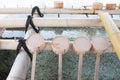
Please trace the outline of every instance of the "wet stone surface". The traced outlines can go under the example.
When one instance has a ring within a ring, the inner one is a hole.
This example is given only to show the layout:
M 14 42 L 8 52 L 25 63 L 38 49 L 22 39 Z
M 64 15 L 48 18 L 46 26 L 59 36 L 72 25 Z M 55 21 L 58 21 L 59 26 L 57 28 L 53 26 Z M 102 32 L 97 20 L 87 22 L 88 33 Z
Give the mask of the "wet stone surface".
M 37 60 L 36 73 L 35 80 L 57 80 L 58 76 L 58 57 L 54 52 L 50 51 L 45 51 L 39 54 L 38 55 Z M 100 70 L 99 73 L 99 80 L 119 80 L 120 78 L 120 63 L 115 53 L 106 53 L 101 56 L 100 68 L 98 69 Z M 63 55 L 63 80 L 77 80 L 78 64 L 78 55 L 77 55 L 73 52 L 68 52 L 67 54 Z M 95 58 L 96 60 L 95 54 L 91 52 L 90 52 L 86 54 L 85 53 L 83 60 L 83 65 L 82 80 L 93 80 L 94 76 L 95 62 Z M 28 72 L 27 79 L 27 80 L 31 80 L 30 79 L 31 72 L 30 74 L 31 67 Z
M 44 51 L 39 54 L 38 54 L 37 58 L 36 73 L 35 80 L 57 80 L 58 76 L 58 55 L 51 51 Z M 119 80 L 120 78 L 120 62 L 117 57 L 115 53 L 106 53 L 101 56 L 101 59 L 99 71 L 99 80 Z M 69 52 L 63 55 L 63 80 L 77 80 L 78 64 L 78 55 L 71 51 L 69 51 Z M 6 80 L 6 76 L 7 77 L 13 63 L 16 57 L 15 51 L 0 51 L 0 65 L 1 63 L 0 70 L 0 80 Z M 94 77 L 95 61 L 96 58 L 94 53 L 90 52 L 86 54 L 85 54 L 83 58 L 83 66 L 82 79 L 85 80 L 93 80 Z M 26 80 L 30 80 L 31 72 L 31 65 L 30 68 L 29 68 Z
M 6 80 L 6 78 L 9 72 L 14 61 L 16 56 L 15 51 L 0 51 L 0 80 Z

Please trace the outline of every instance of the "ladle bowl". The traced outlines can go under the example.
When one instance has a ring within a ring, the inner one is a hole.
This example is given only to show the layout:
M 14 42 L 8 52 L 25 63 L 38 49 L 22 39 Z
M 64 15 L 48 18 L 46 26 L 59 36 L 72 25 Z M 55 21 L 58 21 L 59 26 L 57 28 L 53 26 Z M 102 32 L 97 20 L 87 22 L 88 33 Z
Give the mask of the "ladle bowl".
M 39 34 L 35 34 L 37 33 L 34 34 L 27 39 L 26 43 L 31 52 L 32 52 L 36 51 L 34 50 L 41 51 L 43 50 L 45 46 L 45 42 L 43 37 Z
M 79 55 L 79 59 L 78 68 L 78 80 L 82 80 L 82 69 L 83 59 L 83 55 L 91 49 L 91 44 L 90 40 L 86 37 L 79 37 L 75 39 L 73 43 L 73 47 L 77 55 L 78 54 Z
M 95 51 L 103 51 L 109 48 L 110 44 L 109 41 L 106 41 L 108 40 L 101 36 L 97 36 L 95 37 L 94 37 L 92 41 L 93 47 Z
M 69 41 L 66 37 L 62 36 L 58 36 L 54 38 L 52 42 L 52 46 L 53 50 L 56 54 L 59 54 L 59 51 L 63 53 L 62 54 L 66 53 L 68 51 L 69 47 Z
M 73 47 L 76 53 L 79 54 L 83 54 L 90 50 L 91 48 L 91 44 L 90 40 L 86 37 L 79 37 L 75 39 L 73 43 Z

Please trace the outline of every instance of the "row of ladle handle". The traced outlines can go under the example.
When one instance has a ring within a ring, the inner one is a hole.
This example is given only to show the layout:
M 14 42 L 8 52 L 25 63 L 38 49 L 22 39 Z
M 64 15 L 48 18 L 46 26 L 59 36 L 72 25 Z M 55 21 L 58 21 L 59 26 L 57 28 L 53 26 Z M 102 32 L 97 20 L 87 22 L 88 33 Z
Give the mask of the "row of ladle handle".
M 96 62 L 95 69 L 94 80 L 98 80 L 99 79 L 98 76 L 99 68 L 100 56 L 103 52 L 105 50 L 109 48 L 110 46 L 110 44 L 108 40 L 101 36 L 97 36 L 93 38 L 91 42 L 87 37 L 80 37 L 76 38 L 73 42 L 73 46 L 75 53 L 79 55 L 78 71 L 78 80 L 82 80 L 82 71 L 83 55 L 90 50 L 92 49 L 90 48 L 94 49 L 94 50 L 96 54 Z M 68 51 L 69 47 L 69 42 L 68 38 L 67 38 L 64 36 L 56 36 L 52 41 L 52 47 L 53 51 L 57 54 L 59 58 L 57 59 L 59 59 L 58 62 L 59 60 L 58 65 L 58 80 L 62 80 L 62 55 L 66 53 Z M 34 34 L 34 35 L 27 39 L 27 45 L 31 50 L 34 54 L 33 55 L 32 67 L 31 80 L 34 80 L 35 74 L 35 68 L 36 62 L 37 50 L 41 50 L 44 49 L 45 43 L 44 39 L 41 35 L 37 34 Z

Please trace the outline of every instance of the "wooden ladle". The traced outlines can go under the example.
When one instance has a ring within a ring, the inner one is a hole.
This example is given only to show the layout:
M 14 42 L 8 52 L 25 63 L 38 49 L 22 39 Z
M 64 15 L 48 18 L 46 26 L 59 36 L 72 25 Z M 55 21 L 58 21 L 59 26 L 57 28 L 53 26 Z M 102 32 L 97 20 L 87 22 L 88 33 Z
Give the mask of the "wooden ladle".
M 95 67 L 94 80 L 98 80 L 99 64 L 100 62 L 100 56 L 103 52 L 104 51 L 109 48 L 110 44 L 105 38 L 100 36 L 97 36 L 93 38 L 92 42 L 93 46 L 94 51 L 95 49 L 96 55 L 96 62 Z
M 66 37 L 62 36 L 58 36 L 54 38 L 52 42 L 52 48 L 55 53 L 59 56 L 59 60 L 58 64 L 59 62 L 58 69 L 58 80 L 62 80 L 62 55 L 66 53 L 68 51 L 69 47 L 69 41 Z
M 31 80 L 34 80 L 35 76 L 35 73 L 36 61 L 38 51 L 42 51 L 45 45 L 45 42 L 43 37 L 39 34 L 35 34 L 37 33 L 34 34 L 27 39 L 26 43 L 30 51 L 33 55 L 32 65 L 32 69 L 31 72 L 32 70 L 31 75 Z
M 79 56 L 79 60 L 78 71 L 78 80 L 82 80 L 82 67 L 83 59 L 83 55 L 90 50 L 91 46 L 91 44 L 90 40 L 86 37 L 79 37 L 75 39 L 73 43 L 73 47 L 75 51 Z

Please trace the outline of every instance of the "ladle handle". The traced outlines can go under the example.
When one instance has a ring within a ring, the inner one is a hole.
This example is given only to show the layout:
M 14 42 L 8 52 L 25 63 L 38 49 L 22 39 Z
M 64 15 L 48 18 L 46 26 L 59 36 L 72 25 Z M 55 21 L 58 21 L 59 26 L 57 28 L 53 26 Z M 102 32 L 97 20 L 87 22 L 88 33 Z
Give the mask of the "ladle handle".
M 100 59 L 100 53 L 97 53 L 96 57 L 96 61 L 95 68 L 94 80 L 98 80 L 99 67 Z
M 83 54 L 79 54 L 79 58 L 78 69 L 78 80 L 82 80 L 82 70 L 83 58 Z
M 63 54 L 59 53 L 59 61 L 58 65 L 59 63 L 58 68 L 58 80 L 62 80 L 62 55 Z
M 32 66 L 31 79 L 31 80 L 35 80 L 35 76 L 36 64 L 37 53 L 35 52 L 33 55 Z

